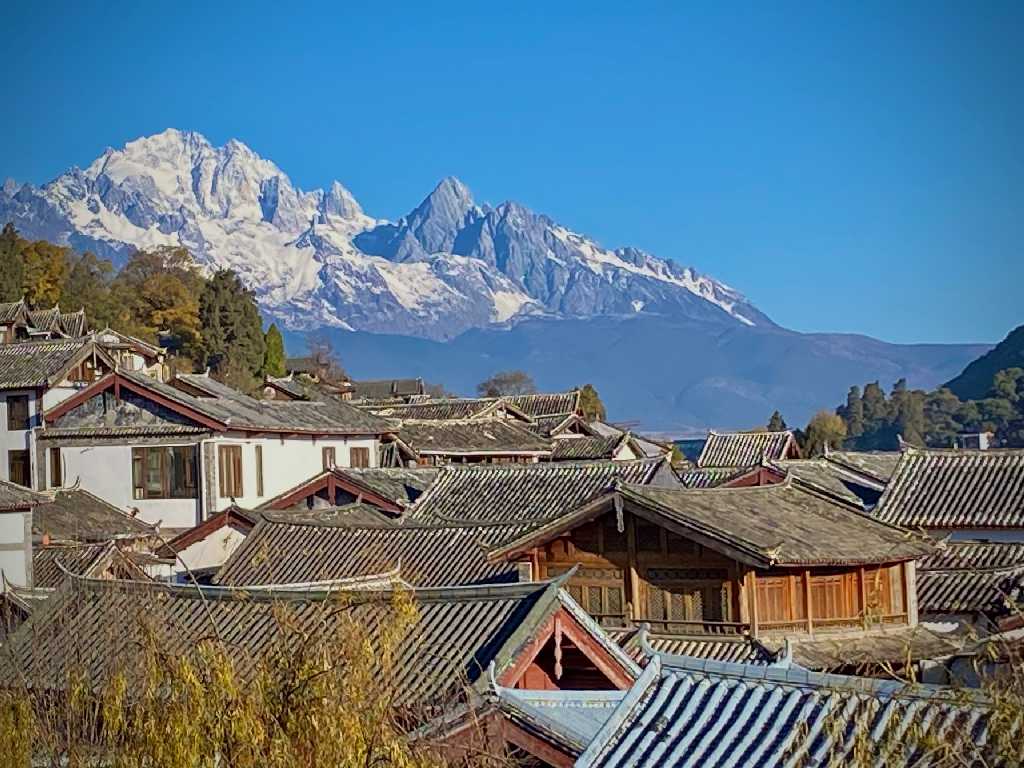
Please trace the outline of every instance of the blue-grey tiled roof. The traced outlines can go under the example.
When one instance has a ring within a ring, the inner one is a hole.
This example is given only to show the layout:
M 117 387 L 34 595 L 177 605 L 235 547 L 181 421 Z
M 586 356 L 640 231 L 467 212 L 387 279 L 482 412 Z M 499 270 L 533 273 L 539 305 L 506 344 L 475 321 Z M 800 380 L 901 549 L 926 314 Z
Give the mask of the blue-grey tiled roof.
M 773 768 L 786 765 L 842 765 L 850 763 L 855 750 L 869 749 L 872 764 L 931 765 L 936 763 L 925 753 L 932 739 L 959 751 L 966 765 L 973 750 L 982 749 L 987 737 L 988 711 L 985 699 L 933 686 L 909 686 L 899 682 L 818 673 L 795 667 L 749 665 L 657 655 L 576 763 L 581 768 L 673 768 L 692 765 L 704 768 Z

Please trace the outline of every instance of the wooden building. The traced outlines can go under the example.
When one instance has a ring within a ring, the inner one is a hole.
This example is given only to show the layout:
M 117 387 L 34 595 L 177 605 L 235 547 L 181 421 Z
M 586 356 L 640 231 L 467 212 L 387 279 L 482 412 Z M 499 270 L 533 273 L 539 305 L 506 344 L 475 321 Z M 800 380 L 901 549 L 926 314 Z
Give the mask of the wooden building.
M 593 616 L 609 627 L 625 627 L 646 621 L 654 631 L 680 634 L 727 635 L 811 634 L 834 630 L 857 631 L 868 625 L 915 625 L 917 620 L 914 560 L 932 550 L 923 538 L 868 518 L 857 509 L 788 480 L 774 485 L 733 489 L 695 490 L 621 485 L 491 551 L 490 558 L 529 562 L 534 579 L 550 578 L 577 568 L 566 587 Z

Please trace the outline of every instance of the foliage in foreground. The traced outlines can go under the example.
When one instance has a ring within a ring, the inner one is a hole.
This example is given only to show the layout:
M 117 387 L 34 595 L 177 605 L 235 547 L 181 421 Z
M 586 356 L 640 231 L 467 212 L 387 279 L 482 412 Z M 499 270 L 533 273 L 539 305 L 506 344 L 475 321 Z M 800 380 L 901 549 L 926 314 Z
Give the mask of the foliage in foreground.
M 391 684 L 394 654 L 416 620 L 417 612 L 407 593 L 395 591 L 388 615 L 371 640 L 363 627 L 348 615 L 339 632 L 329 635 L 321 628 L 336 625 L 334 612 L 350 613 L 345 597 L 324 601 L 322 618 L 315 630 L 292 619 L 283 604 L 274 606 L 275 637 L 270 654 L 255 659 L 240 648 L 218 639 L 215 633 L 192 648 L 173 648 L 155 621 L 142 648 L 114 672 L 97 681 L 78 670 L 70 673 L 61 694 L 14 685 L 0 694 L 0 766 L 109 766 L 116 768 L 184 768 L 227 766 L 234 768 L 359 767 L 431 768 L 445 764 L 436 753 L 416 748 L 406 739 L 407 723 L 421 722 L 429 714 L 404 711 L 394 705 L 396 691 Z M 459 760 L 462 765 L 505 765 L 503 756 L 481 756 L 479 760 Z

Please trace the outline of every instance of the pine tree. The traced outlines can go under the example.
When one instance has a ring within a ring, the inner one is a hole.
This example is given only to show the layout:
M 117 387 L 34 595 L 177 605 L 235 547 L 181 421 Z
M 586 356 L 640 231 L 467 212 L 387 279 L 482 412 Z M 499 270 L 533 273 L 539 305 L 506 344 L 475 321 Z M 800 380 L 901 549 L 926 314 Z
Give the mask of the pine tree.
M 885 427 L 888 422 L 888 405 L 885 395 L 878 382 L 877 381 L 866 384 L 862 397 L 863 429 L 864 433 L 872 432 Z
M 14 302 L 23 298 L 24 271 L 24 263 L 20 252 L 23 243 L 12 223 L 7 223 L 0 234 L 0 302 Z
M 201 334 L 199 345 L 203 361 L 215 373 L 223 375 L 230 371 L 234 380 L 247 373 L 254 379 L 261 375 L 266 348 L 259 311 L 252 293 L 246 290 L 237 275 L 232 270 L 220 270 L 214 274 L 204 287 L 199 299 L 199 315 Z
M 777 409 L 772 414 L 767 425 L 767 430 L 775 432 L 780 431 L 784 431 L 788 429 L 787 425 L 781 414 Z
M 267 376 L 280 377 L 285 376 L 285 352 L 283 338 L 276 325 L 272 323 L 266 333 L 265 338 L 266 351 L 264 357 L 263 369 Z
M 115 322 L 118 312 L 112 297 L 110 284 L 114 269 L 112 263 L 108 260 L 99 258 L 91 252 L 87 252 L 73 260 L 59 299 L 59 303 L 64 311 L 76 311 L 84 308 L 91 327 L 99 331 Z
M 595 387 L 588 383 L 583 386 L 580 391 L 580 407 L 584 417 L 588 421 L 604 421 L 607 417 L 606 409 Z
M 844 417 L 847 423 L 847 432 L 849 438 L 855 439 L 861 436 L 864 431 L 864 405 L 862 399 L 860 388 L 855 385 L 850 387 L 848 394 Z

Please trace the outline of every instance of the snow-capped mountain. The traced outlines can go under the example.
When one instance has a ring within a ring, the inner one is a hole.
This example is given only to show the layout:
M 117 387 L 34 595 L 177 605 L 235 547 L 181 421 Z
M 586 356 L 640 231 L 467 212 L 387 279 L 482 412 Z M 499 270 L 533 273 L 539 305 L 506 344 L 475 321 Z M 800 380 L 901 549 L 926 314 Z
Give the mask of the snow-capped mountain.
M 446 339 L 467 329 L 534 316 L 584 318 L 602 315 L 658 314 L 707 321 L 726 326 L 772 326 L 772 322 L 734 290 L 692 270 L 632 248 L 608 249 L 512 201 L 493 207 L 477 204 L 464 184 L 453 178 L 444 179 L 419 206 L 395 224 L 366 215 L 350 192 L 337 181 L 326 190 L 300 191 L 276 165 L 236 140 L 216 148 L 199 133 L 171 130 L 108 150 L 84 170 L 74 168 L 41 187 L 6 182 L 0 190 L 0 222 L 13 221 L 23 236 L 65 243 L 122 261 L 133 249 L 183 244 L 204 267 L 235 269 L 256 292 L 265 311 L 292 328 L 333 327 Z

